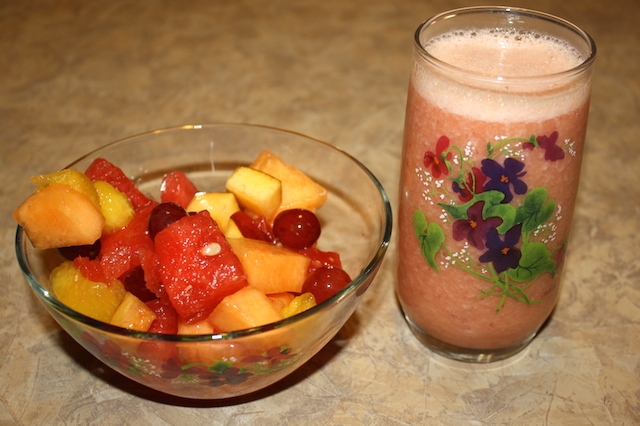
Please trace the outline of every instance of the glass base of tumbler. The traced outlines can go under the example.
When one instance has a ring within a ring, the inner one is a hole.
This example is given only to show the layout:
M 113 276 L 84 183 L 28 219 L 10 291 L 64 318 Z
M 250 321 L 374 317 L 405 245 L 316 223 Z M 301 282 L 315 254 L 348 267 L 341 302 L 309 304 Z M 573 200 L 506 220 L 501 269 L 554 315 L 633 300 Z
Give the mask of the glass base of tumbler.
M 474 349 L 464 348 L 449 344 L 433 337 L 426 333 L 418 327 L 408 318 L 406 318 L 410 329 L 420 342 L 429 349 L 439 355 L 454 360 L 471 363 L 487 363 L 499 361 L 509 358 L 523 350 L 534 338 L 535 334 L 523 342 L 510 347 L 498 349 Z

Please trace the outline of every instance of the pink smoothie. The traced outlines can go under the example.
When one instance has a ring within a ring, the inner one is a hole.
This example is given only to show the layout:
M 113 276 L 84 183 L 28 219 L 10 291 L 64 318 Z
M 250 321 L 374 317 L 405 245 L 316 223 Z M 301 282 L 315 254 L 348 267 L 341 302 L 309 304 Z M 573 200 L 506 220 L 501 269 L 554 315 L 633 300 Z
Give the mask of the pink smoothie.
M 405 315 L 418 328 L 431 337 L 458 347 L 485 350 L 508 348 L 530 339 L 549 316 L 557 301 L 564 254 L 576 196 L 587 118 L 590 88 L 587 73 L 556 79 L 532 78 L 528 84 L 508 82 L 509 78 L 551 74 L 574 68 L 585 60 L 562 42 L 542 36 L 487 32 L 464 32 L 442 36 L 424 48 L 432 55 L 447 63 L 476 72 L 506 78 L 496 83 L 494 78 L 465 79 L 463 72 L 450 79 L 451 73 L 417 60 L 412 71 L 407 108 L 400 192 L 397 293 Z M 436 251 L 423 250 L 425 241 L 436 245 Z M 416 225 L 416 212 L 426 220 Z M 444 237 L 438 240 L 438 227 Z

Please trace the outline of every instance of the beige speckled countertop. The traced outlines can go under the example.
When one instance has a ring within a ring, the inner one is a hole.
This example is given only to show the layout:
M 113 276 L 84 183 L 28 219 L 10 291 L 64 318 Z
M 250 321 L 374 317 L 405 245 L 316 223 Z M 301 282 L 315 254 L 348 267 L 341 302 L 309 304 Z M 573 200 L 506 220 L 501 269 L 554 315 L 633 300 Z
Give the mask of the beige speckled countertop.
M 562 16 L 587 29 L 599 48 L 582 182 L 561 300 L 551 321 L 523 353 L 508 361 L 478 367 L 443 360 L 426 350 L 412 337 L 396 306 L 393 290 L 395 250 L 393 244 L 372 290 L 338 336 L 294 376 L 265 391 L 229 405 L 179 401 L 146 389 L 106 368 L 60 330 L 29 291 L 16 264 L 13 247 L 15 227 L 9 214 L 32 189 L 27 177 L 60 168 L 87 151 L 123 137 L 158 128 L 202 122 L 248 122 L 290 129 L 336 144 L 360 159 L 380 178 L 395 206 L 404 111 L 413 32 L 419 23 L 439 11 L 480 2 L 451 0 L 160 1 L 4 0 L 0 3 L 0 188 L 0 232 L 0 424 L 38 425 L 343 424 L 484 424 L 640 425 L 640 168 L 640 3 L 636 0 L 599 1 L 569 0 L 526 0 L 500 3 L 532 7 Z

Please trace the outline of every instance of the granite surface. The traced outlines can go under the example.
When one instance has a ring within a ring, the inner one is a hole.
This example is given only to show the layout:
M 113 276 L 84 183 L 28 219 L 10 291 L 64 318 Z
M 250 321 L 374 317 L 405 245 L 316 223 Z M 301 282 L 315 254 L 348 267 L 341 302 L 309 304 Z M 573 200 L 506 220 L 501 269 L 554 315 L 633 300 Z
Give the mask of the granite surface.
M 412 337 L 398 310 L 393 291 L 395 250 L 393 244 L 370 293 L 334 340 L 295 375 L 258 394 L 225 405 L 178 400 L 152 392 L 106 368 L 59 329 L 28 289 L 15 262 L 13 243 L 15 226 L 9 214 L 32 189 L 28 176 L 56 170 L 91 149 L 133 134 L 176 125 L 211 122 L 247 122 L 290 129 L 333 143 L 357 157 L 380 178 L 395 206 L 403 121 L 413 33 L 419 23 L 435 13 L 455 7 L 482 4 L 476 1 L 434 0 L 159 1 L 3 0 L 0 4 L 0 195 L 0 424 L 36 425 L 339 424 L 428 424 L 625 425 L 640 424 L 640 174 L 640 25 L 640 3 L 636 0 L 608 2 L 576 0 L 526 0 L 500 3 L 530 7 L 563 16 L 586 29 L 598 43 L 598 55 L 582 180 L 561 299 L 553 318 L 529 347 L 513 359 L 489 365 L 467 365 L 444 360 L 429 352 Z

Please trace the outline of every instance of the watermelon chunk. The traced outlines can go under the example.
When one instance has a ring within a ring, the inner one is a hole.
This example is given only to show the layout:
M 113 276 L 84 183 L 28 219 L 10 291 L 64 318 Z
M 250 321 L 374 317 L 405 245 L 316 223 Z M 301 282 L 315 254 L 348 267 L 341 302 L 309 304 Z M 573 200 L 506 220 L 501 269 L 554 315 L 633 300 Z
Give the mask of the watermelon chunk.
M 189 324 L 207 317 L 224 297 L 233 293 L 247 285 L 247 280 L 241 265 L 222 232 L 206 210 L 193 215 L 187 216 L 173 223 L 156 235 L 155 246 L 162 282 L 172 304 L 179 315 Z
M 146 302 L 146 304 L 156 315 L 156 317 L 147 331 L 152 333 L 171 334 L 176 334 L 178 331 L 178 316 L 175 310 L 171 304 L 162 302 L 159 298 Z
M 161 187 L 161 202 L 172 202 L 177 204 L 186 209 L 189 204 L 197 192 L 197 188 L 186 175 L 186 174 L 181 171 L 175 171 L 165 175 L 162 180 Z
M 326 266 L 331 267 L 342 268 L 342 264 L 340 256 L 338 253 L 330 251 L 322 251 L 313 246 L 308 248 L 299 250 L 298 252 L 308 257 L 311 261 L 309 267 L 309 273 L 310 273 L 321 267 Z
M 134 182 L 118 167 L 103 158 L 99 158 L 94 160 L 87 169 L 85 173 L 89 179 L 93 182 L 100 180 L 105 181 L 109 183 L 118 190 L 126 195 L 132 204 L 135 210 L 148 205 L 157 203 L 146 196 L 136 187 Z
M 148 232 L 148 217 L 153 205 L 149 205 L 137 211 L 134 217 L 128 225 L 124 228 L 111 234 L 103 235 L 101 242 L 101 248 L 99 257 L 104 273 L 109 280 L 119 278 L 141 264 L 140 256 L 141 250 L 154 250 L 154 245 Z

